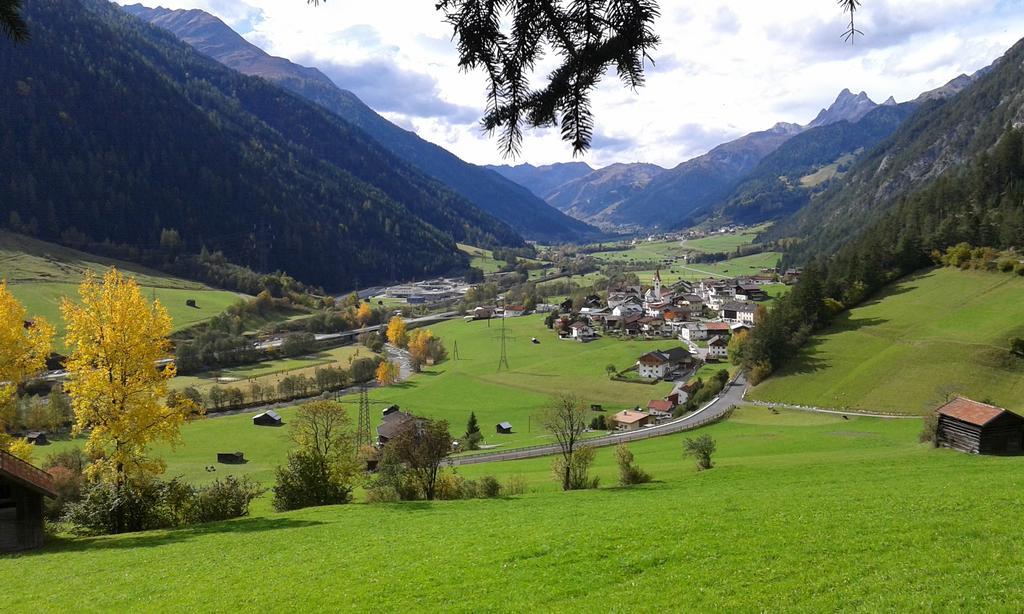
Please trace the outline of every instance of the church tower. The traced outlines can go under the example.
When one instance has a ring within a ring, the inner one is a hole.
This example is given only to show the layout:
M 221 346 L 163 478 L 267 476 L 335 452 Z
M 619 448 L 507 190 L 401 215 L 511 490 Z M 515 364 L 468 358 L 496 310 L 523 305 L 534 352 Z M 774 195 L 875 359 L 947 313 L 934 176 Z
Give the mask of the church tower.
M 655 275 L 653 279 L 653 292 L 655 301 L 662 301 L 662 284 L 660 276 L 660 268 L 656 270 Z

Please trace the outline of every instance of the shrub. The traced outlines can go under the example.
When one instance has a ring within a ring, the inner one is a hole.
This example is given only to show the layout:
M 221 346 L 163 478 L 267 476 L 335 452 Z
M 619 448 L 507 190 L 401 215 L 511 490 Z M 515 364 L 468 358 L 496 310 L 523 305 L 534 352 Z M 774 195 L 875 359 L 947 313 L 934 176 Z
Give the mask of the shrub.
M 284 511 L 316 506 L 349 503 L 353 487 L 351 476 L 346 472 L 334 471 L 313 454 L 302 450 L 290 452 L 286 465 L 277 468 L 273 504 L 275 510 Z
M 598 488 L 599 477 L 589 478 L 589 470 L 595 458 L 594 448 L 587 446 L 583 446 L 576 449 L 568 461 L 562 456 L 557 456 L 552 465 L 553 475 L 557 482 L 566 486 L 565 490 L 577 490 Z M 569 462 L 569 475 L 568 484 L 564 484 L 564 478 L 566 471 L 566 462 Z
M 246 475 L 239 479 L 234 476 L 227 476 L 199 489 L 189 503 L 187 514 L 187 520 L 191 523 L 199 523 L 231 519 L 248 515 L 250 503 L 267 491 Z
M 1013 269 L 1016 274 L 1020 276 L 1024 276 L 1024 263 L 1017 263 L 1014 267 L 1014 269 Z
M 1024 356 L 1024 338 L 1016 337 L 1010 338 L 1010 353 L 1016 354 L 1020 356 Z
M 698 471 L 707 470 L 713 468 L 713 463 L 711 457 L 716 450 L 716 443 L 709 435 L 705 434 L 695 438 L 688 438 L 683 442 L 684 452 L 684 456 L 691 456 L 696 459 Z
M 398 492 L 392 486 L 384 485 L 378 485 L 367 488 L 366 493 L 366 499 L 367 503 L 393 503 L 401 500 Z
M 493 476 L 485 476 L 480 478 L 479 485 L 478 496 L 489 498 L 493 498 L 500 495 L 502 486 L 500 482 Z
M 465 498 L 465 486 L 466 480 L 453 471 L 444 471 L 438 477 L 436 487 L 436 498 L 442 500 L 455 500 Z
M 593 430 L 608 430 L 608 426 L 606 417 L 602 414 L 599 414 L 592 419 L 589 427 Z
M 755 386 L 762 382 L 770 376 L 773 370 L 771 363 L 766 360 L 762 360 L 754 364 L 748 375 L 749 383 Z
M 919 435 L 919 443 L 930 443 L 934 447 L 938 447 L 937 429 L 938 425 L 938 414 L 935 412 L 931 412 L 923 416 L 922 421 L 922 429 Z
M 162 481 L 154 479 L 137 479 L 120 486 L 101 481 L 87 483 L 83 489 L 81 499 L 66 506 L 63 520 L 71 524 L 75 533 L 86 535 L 112 534 L 178 526 L 185 523 L 187 506 L 194 495 L 192 487 L 177 479 Z
M 998 263 L 998 268 L 1001 272 L 1008 273 L 1013 271 L 1015 263 L 1012 259 L 1001 259 Z
M 526 479 L 520 475 L 514 475 L 507 478 L 504 488 L 506 495 L 520 495 L 525 493 L 527 486 Z
M 625 486 L 650 482 L 651 476 L 634 464 L 634 456 L 626 444 L 623 443 L 616 446 L 616 458 L 619 470 L 619 485 Z

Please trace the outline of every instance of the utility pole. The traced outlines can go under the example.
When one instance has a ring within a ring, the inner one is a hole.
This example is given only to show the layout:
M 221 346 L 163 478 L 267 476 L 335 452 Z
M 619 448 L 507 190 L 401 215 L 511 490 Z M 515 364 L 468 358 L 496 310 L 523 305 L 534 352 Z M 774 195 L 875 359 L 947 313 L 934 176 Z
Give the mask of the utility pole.
M 459 352 L 458 348 L 458 344 L 457 340 L 454 341 L 453 352 L 453 359 L 456 360 L 460 360 Z

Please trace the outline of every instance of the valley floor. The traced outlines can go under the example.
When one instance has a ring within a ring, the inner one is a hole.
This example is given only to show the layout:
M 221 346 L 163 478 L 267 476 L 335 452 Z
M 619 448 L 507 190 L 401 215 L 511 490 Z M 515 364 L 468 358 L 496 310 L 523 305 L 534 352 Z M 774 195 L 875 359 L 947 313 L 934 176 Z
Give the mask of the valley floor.
M 741 408 L 726 422 L 703 429 L 718 441 L 715 469 L 700 473 L 681 454 L 682 435 L 660 438 L 632 445 L 638 463 L 655 476 L 654 484 L 617 489 L 612 449 L 598 451 L 599 490 L 562 493 L 550 479 L 550 458 L 459 469 L 465 477 L 520 475 L 530 485 L 529 494 L 489 500 L 336 506 L 281 514 L 270 513 L 187 529 L 91 539 L 59 539 L 41 552 L 0 558 L 6 611 L 70 610 L 107 611 L 345 610 L 560 611 L 752 611 L 1007 610 L 1024 601 L 1024 543 L 1019 538 L 1024 458 L 970 456 L 915 443 L 919 422 Z

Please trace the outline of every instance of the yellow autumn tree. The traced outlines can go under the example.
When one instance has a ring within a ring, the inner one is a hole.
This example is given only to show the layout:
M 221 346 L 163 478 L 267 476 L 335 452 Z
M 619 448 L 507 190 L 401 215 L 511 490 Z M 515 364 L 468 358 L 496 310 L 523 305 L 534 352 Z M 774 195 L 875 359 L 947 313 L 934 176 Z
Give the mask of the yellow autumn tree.
M 375 373 L 375 377 L 378 384 L 382 386 L 385 386 L 393 384 L 397 382 L 400 376 L 400 371 L 398 366 L 396 363 L 389 361 L 382 361 L 378 366 Z
M 386 335 L 389 342 L 401 348 L 407 347 L 408 343 L 408 336 L 405 322 L 401 317 L 397 315 L 391 318 L 387 327 Z
M 361 302 L 356 312 L 356 317 L 357 323 L 361 326 L 366 326 L 371 320 L 373 315 L 373 311 L 369 303 L 365 302 Z
M 431 350 L 434 337 L 433 333 L 427 329 L 417 329 L 410 335 L 408 343 L 408 348 L 414 370 L 419 371 L 422 365 L 426 364 L 431 357 Z
M 176 375 L 173 363 L 160 366 L 158 362 L 171 356 L 171 318 L 159 301 L 147 302 L 135 280 L 112 268 L 101 281 L 88 272 L 79 288 L 81 306 L 64 298 L 61 308 L 66 327 L 66 343 L 71 352 L 67 362 L 68 380 L 65 386 L 75 415 L 74 434 L 89 433 L 85 451 L 100 460 L 90 465 L 91 474 L 122 486 L 128 476 L 161 473 L 164 467 L 162 461 L 146 457 L 148 446 L 157 440 L 177 444 L 180 427 L 189 414 L 200 410 L 191 403 L 166 404 L 167 381 Z
M 24 440 L 13 438 L 5 434 L 7 423 L 13 414 L 13 404 L 18 385 L 31 375 L 44 369 L 46 360 L 50 352 L 55 329 L 43 318 L 27 320 L 27 311 L 8 290 L 6 281 L 0 281 L 0 449 L 30 461 L 32 447 Z

